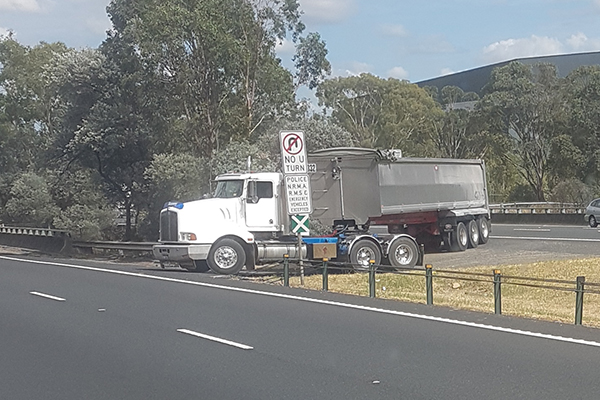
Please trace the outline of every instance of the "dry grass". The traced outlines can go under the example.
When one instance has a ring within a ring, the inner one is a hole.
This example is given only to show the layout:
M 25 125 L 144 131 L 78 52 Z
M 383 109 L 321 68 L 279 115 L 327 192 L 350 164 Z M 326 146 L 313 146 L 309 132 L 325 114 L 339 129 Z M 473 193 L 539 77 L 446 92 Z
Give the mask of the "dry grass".
M 442 271 L 434 271 L 433 286 L 433 296 L 434 304 L 460 309 L 465 309 L 490 313 L 494 313 L 493 274 L 494 268 L 500 270 L 502 275 L 502 314 L 570 323 L 574 323 L 575 307 L 575 292 L 569 291 L 557 290 L 561 288 L 575 289 L 576 276 L 585 276 L 587 283 L 600 283 L 600 258 L 583 259 L 554 261 L 492 267 L 483 267 L 460 269 L 454 269 L 448 272 Z M 411 274 L 398 274 L 384 273 L 376 275 L 376 297 L 421 303 L 426 303 L 425 277 L 422 270 Z M 368 273 L 354 274 L 329 274 L 329 291 L 364 296 L 368 296 Z M 600 327 L 600 294 L 586 293 L 584 297 L 583 325 Z M 322 290 L 322 275 L 305 276 L 303 288 Z M 510 277 L 534 278 L 571 281 L 571 283 L 552 283 L 518 280 Z M 291 277 L 290 286 L 300 287 L 299 277 Z M 523 283 L 541 286 L 549 286 L 553 288 L 518 286 L 513 283 Z M 463 272 L 484 274 L 486 276 L 470 276 L 457 274 L 453 272 Z M 586 290 L 600 291 L 600 286 L 587 285 Z M 479 279 L 486 282 L 467 281 L 458 278 Z

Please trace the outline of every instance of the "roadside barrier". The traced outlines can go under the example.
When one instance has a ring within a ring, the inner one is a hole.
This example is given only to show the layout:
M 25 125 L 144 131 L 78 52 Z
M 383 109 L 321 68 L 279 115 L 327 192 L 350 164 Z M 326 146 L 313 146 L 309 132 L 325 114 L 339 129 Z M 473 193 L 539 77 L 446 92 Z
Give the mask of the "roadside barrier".
M 72 242 L 70 232 L 56 229 L 21 227 L 14 227 L 0 226 L 0 244 L 2 245 L 22 248 L 33 249 L 50 253 L 66 253 L 70 252 Z
M 585 212 L 585 205 L 573 203 L 543 202 L 517 202 L 513 203 L 504 203 L 490 204 L 491 217 L 492 223 L 539 224 L 556 224 L 583 225 L 587 224 L 584 218 Z
M 376 297 L 377 274 L 383 273 L 414 276 L 423 278 L 425 282 L 425 289 L 426 305 L 434 305 L 434 281 L 445 279 L 488 284 L 493 288 L 494 314 L 502 314 L 502 288 L 508 285 L 551 290 L 574 293 L 574 325 L 581 325 L 583 321 L 584 299 L 584 294 L 600 294 L 600 283 L 585 282 L 585 276 L 578 276 L 575 281 L 569 280 L 549 279 L 503 275 L 500 270 L 494 269 L 490 274 L 449 270 L 435 270 L 431 264 L 427 264 L 424 268 L 400 268 L 387 265 L 376 265 L 374 260 L 370 260 L 369 267 L 353 265 L 348 263 L 333 263 L 326 258 L 320 261 L 311 261 L 303 260 L 305 274 L 322 274 L 322 291 L 329 291 L 329 278 L 332 273 L 342 274 L 357 273 L 368 276 L 368 296 L 372 298 Z M 299 268 L 291 266 L 289 256 L 285 255 L 282 262 L 283 266 L 282 278 L 284 287 L 290 287 L 290 276 L 299 276 Z M 261 272 L 277 276 L 277 271 L 272 268 L 270 272 L 266 271 Z

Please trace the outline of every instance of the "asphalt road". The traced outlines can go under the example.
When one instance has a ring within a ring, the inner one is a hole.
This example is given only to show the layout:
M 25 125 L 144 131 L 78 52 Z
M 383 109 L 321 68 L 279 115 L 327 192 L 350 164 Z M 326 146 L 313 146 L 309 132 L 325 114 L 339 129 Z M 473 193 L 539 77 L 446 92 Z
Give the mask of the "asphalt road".
M 460 253 L 445 252 L 425 255 L 425 262 L 433 265 L 438 269 L 458 267 L 493 266 L 543 261 L 595 257 L 600 257 L 600 229 L 583 226 L 539 225 L 493 224 L 490 240 L 486 245 Z
M 22 261 L 3 255 L 0 259 L 0 338 L 2 342 L 0 398 L 9 399 L 340 399 L 595 399 L 600 391 L 600 332 L 592 329 L 435 308 L 427 306 L 300 290 L 217 278 L 212 275 L 153 270 L 145 267 L 78 261 L 51 262 L 42 258 Z

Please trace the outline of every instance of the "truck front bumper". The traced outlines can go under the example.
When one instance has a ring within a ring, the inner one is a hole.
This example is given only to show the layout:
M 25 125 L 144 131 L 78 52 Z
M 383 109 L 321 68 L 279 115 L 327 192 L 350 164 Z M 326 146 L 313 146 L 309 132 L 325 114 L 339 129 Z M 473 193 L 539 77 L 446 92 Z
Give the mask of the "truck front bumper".
M 211 245 L 209 244 L 201 244 L 197 245 L 185 244 L 161 244 L 153 246 L 153 255 L 155 259 L 160 261 L 183 262 L 193 260 L 207 260 Z

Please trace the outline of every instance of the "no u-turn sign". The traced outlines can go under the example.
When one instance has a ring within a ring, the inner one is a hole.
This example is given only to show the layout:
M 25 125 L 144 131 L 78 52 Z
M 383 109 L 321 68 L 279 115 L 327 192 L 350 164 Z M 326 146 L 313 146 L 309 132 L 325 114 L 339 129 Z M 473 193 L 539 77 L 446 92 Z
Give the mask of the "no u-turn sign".
M 308 173 L 306 150 L 304 139 L 304 135 L 302 131 L 280 131 L 280 142 L 282 158 L 283 174 L 304 174 Z

